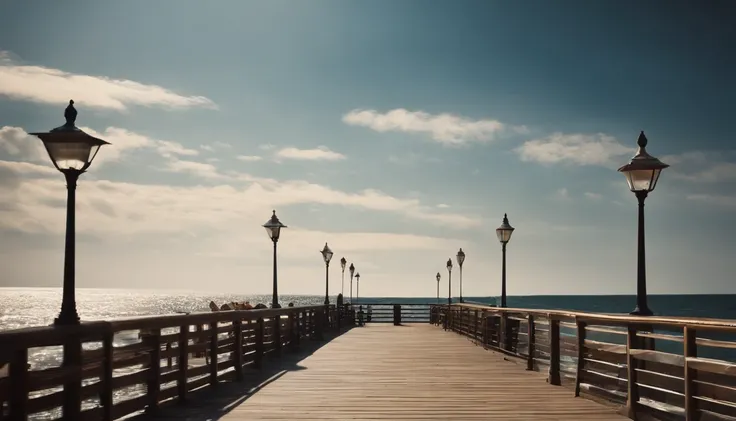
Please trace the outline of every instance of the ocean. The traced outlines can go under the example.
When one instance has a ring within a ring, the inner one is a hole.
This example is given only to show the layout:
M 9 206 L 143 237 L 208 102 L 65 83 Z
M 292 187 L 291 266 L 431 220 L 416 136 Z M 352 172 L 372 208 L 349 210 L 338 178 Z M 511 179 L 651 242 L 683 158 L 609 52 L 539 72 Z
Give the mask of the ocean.
M 82 320 L 88 321 L 149 315 L 171 314 L 179 312 L 209 311 L 208 304 L 212 300 L 219 304 L 234 301 L 249 301 L 253 303 L 270 303 L 271 295 L 221 294 L 211 294 L 200 292 L 149 290 L 96 289 L 77 289 L 77 309 Z M 0 288 L 0 331 L 35 326 L 49 325 L 58 314 L 61 301 L 61 288 Z M 650 295 L 649 300 L 650 308 L 658 315 L 736 319 L 736 295 Z M 608 313 L 627 313 L 635 307 L 635 297 L 627 295 L 596 295 L 590 296 L 561 295 L 557 296 L 509 296 L 506 303 L 510 307 L 541 309 L 561 309 Z M 359 302 L 416 304 L 437 303 L 436 297 L 380 297 L 361 297 Z M 324 296 L 308 296 L 280 295 L 282 305 L 292 302 L 296 305 L 313 305 L 323 303 Z M 465 301 L 486 304 L 497 304 L 498 297 L 464 297 Z M 446 297 L 440 297 L 440 303 L 446 303 Z M 337 299 L 333 295 L 331 303 Z

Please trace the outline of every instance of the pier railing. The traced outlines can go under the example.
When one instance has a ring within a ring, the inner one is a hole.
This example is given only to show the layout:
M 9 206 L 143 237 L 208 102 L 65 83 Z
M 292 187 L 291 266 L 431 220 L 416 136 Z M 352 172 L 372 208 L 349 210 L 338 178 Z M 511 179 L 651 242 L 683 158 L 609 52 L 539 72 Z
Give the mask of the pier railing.
M 470 304 L 432 305 L 431 322 L 468 337 L 478 344 L 522 360 L 528 370 L 547 371 L 549 384 L 571 386 L 576 397 L 582 393 L 592 398 L 624 405 L 626 415 L 633 419 L 642 413 L 661 420 L 682 419 L 689 421 L 736 420 L 736 320 L 728 320 L 598 314 L 579 312 L 490 307 Z
M 392 303 L 362 302 L 353 304 L 353 308 L 356 313 L 356 322 L 359 322 L 360 311 L 363 310 L 363 321 L 366 323 L 391 323 L 395 324 L 418 323 L 428 323 L 430 320 L 430 304 Z
M 260 368 L 267 357 L 298 348 L 301 341 L 321 338 L 325 329 L 338 329 L 345 325 L 352 325 L 352 311 L 321 305 L 275 309 L 227 311 L 136 318 L 121 320 L 83 323 L 78 326 L 51 326 L 0 332 L 0 366 L 7 370 L 5 376 L 0 376 L 0 420 L 53 419 L 84 420 L 113 420 L 144 410 L 156 413 L 160 405 L 171 401 L 186 401 L 188 392 L 207 386 L 214 387 L 221 380 L 243 380 L 244 370 Z

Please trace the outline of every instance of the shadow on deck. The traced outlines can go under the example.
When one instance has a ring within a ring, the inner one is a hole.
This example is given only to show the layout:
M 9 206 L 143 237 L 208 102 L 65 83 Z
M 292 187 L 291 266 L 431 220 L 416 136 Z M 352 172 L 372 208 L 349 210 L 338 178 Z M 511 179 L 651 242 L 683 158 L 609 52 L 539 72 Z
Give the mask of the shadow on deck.
M 187 420 L 192 421 L 264 419 L 271 420 L 345 420 L 349 419 L 396 420 L 407 419 L 420 420 L 569 420 L 602 421 L 625 420 L 614 408 L 572 396 L 569 389 L 548 385 L 541 373 L 525 371 L 523 365 L 504 359 L 503 355 L 485 350 L 460 336 L 426 324 L 394 326 L 368 324 L 322 342 L 304 342 L 300 352 L 291 354 L 285 351 L 282 358 L 265 360 L 263 370 L 246 371 L 245 382 L 222 382 L 216 387 L 190 393 L 188 403 L 164 407 L 157 416 L 143 415 L 130 418 L 136 421 L 161 420 Z

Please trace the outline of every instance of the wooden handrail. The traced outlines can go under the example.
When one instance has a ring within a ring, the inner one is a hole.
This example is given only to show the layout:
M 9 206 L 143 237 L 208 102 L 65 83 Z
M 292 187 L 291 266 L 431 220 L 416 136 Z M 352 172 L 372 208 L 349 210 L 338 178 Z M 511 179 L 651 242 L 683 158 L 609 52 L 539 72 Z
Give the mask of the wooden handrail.
M 243 368 L 261 368 L 266 354 L 277 354 L 283 345 L 295 350 L 304 339 L 321 340 L 323 331 L 352 326 L 352 314 L 347 308 L 319 305 L 275 309 L 239 310 L 142 317 L 83 323 L 77 326 L 52 326 L 28 328 L 0 332 L 0 365 L 9 364 L 8 376 L 0 378 L 0 419 L 27 419 L 28 415 L 64 412 L 65 418 L 113 420 L 144 409 L 155 413 L 162 401 L 177 397 L 179 402 L 186 400 L 189 391 L 204 386 L 215 387 L 223 379 L 243 380 Z M 39 348 L 63 346 L 61 366 L 55 367 L 32 364 L 33 353 Z M 115 334 L 137 330 L 139 341 L 121 346 L 113 346 Z M 140 385 L 145 392 L 119 400 L 120 391 Z M 99 406 L 91 409 L 82 406 L 82 400 L 99 399 Z
M 624 325 L 633 324 L 641 324 L 657 326 L 673 326 L 711 329 L 716 330 L 736 331 L 736 319 L 699 318 L 695 317 L 653 316 L 639 316 L 624 314 L 617 314 L 595 313 L 578 311 L 516 308 L 487 306 L 476 304 L 459 303 L 451 305 L 496 312 L 526 314 L 530 314 L 553 318 L 578 319 L 582 321 L 595 322 L 610 322 L 608 323 L 620 322 Z M 448 304 L 431 304 L 431 306 L 445 306 Z
M 686 421 L 713 419 L 736 419 L 736 320 L 704 319 L 688 317 L 652 317 L 559 310 L 504 308 L 465 303 L 430 305 L 431 322 L 465 336 L 489 349 L 525 360 L 527 370 L 547 370 L 549 384 L 570 387 L 575 395 L 593 396 L 621 406 L 622 412 L 634 419 L 644 412 L 655 419 L 669 419 L 683 415 Z M 696 337 L 706 332 L 718 337 Z

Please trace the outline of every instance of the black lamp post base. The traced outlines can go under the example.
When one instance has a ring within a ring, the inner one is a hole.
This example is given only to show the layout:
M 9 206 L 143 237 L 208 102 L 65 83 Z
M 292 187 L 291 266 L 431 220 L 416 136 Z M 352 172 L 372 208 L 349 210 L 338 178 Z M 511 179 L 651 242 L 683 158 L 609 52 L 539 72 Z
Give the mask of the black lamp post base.
M 272 308 L 282 308 L 282 306 L 278 303 L 273 303 L 272 306 Z
M 68 313 L 60 313 L 58 317 L 54 319 L 54 325 L 58 326 L 75 325 L 80 325 L 80 319 L 76 311 Z
M 653 313 L 649 308 L 645 307 L 640 308 L 637 306 L 633 311 L 629 313 L 630 315 L 639 316 L 651 316 L 654 314 Z
M 329 305 L 330 303 L 328 299 L 325 299 L 324 303 L 325 305 Z

